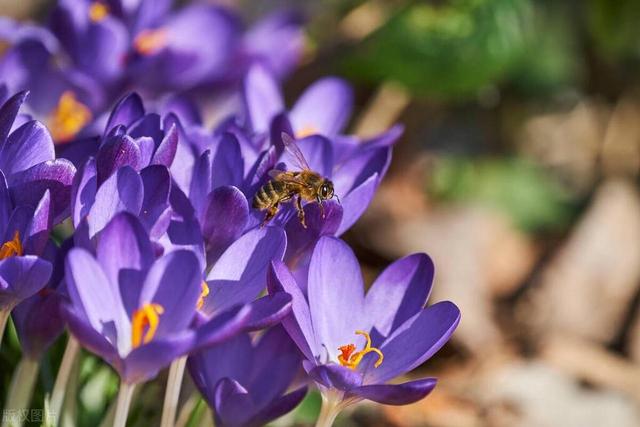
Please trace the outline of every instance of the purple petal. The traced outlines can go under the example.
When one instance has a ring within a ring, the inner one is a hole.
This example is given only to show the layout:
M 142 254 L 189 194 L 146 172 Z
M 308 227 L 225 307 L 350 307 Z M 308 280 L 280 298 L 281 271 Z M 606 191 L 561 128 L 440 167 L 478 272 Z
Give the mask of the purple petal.
M 328 388 L 336 389 L 344 391 L 347 391 L 360 386 L 362 383 L 362 375 L 358 372 L 334 363 L 329 363 L 331 364 L 317 366 L 310 370 L 308 374 L 316 382 Z
M 51 275 L 52 271 L 52 267 L 51 263 L 35 256 L 27 255 L 28 256 L 12 257 L 0 261 L 0 282 L 4 282 L 11 291 L 9 295 L 3 295 L 7 291 L 3 290 L 0 293 L 0 309 L 4 310 L 8 308 L 11 309 L 17 303 L 33 295 L 45 286 Z
M 325 137 L 320 135 L 312 135 L 296 141 L 298 146 L 304 155 L 311 169 L 324 177 L 329 177 L 332 175 L 333 163 L 333 151 L 331 141 Z M 290 165 L 289 169 L 296 169 L 295 164 L 291 164 L 291 160 L 285 157 Z
M 344 128 L 349 119 L 353 105 L 353 94 L 352 89 L 344 80 L 333 77 L 328 77 L 317 81 L 304 92 L 291 110 L 290 116 L 297 133 L 304 132 L 309 132 L 326 135 L 330 137 L 340 133 Z
M 241 156 L 241 150 L 237 139 L 233 134 L 225 133 L 221 137 L 216 151 L 212 156 L 212 188 L 228 185 L 240 185 L 243 180 L 244 162 Z
M 382 178 L 391 160 L 391 148 L 383 148 L 374 149 L 365 149 L 359 148 L 355 154 L 347 161 L 337 166 L 332 177 L 336 193 L 341 197 L 345 195 L 362 184 L 375 174 Z
M 66 321 L 72 334 L 76 337 L 83 347 L 94 353 L 99 355 L 112 365 L 117 365 L 119 358 L 116 348 L 100 330 L 96 330 L 84 313 L 84 308 L 70 304 L 66 304 L 61 307 L 63 317 Z
M 154 149 L 155 147 L 155 143 L 159 143 L 163 137 L 163 133 L 161 127 L 161 118 L 159 114 L 155 113 L 144 114 L 143 117 L 130 126 L 128 133 L 134 140 L 143 137 L 150 137 L 154 142 Z
M 366 385 L 350 390 L 349 396 L 354 396 L 365 399 L 388 405 L 407 405 L 419 401 L 425 397 L 435 388 L 437 381 L 435 378 L 427 378 L 399 384 L 384 384 Z
M 366 373 L 364 381 L 368 384 L 383 383 L 412 370 L 428 359 L 440 349 L 449 339 L 459 322 L 460 318 L 460 311 L 453 303 L 446 301 L 432 305 L 406 322 L 408 326 L 402 326 L 382 345 L 380 349 L 384 355 L 384 362 L 377 368 L 371 367 Z
M 250 419 L 250 423 L 253 425 L 264 425 L 292 411 L 296 407 L 297 407 L 307 394 L 307 387 L 301 387 L 288 394 L 287 394 L 280 398 L 273 401 L 265 408 L 260 411 Z
M 309 269 L 308 296 L 313 326 L 320 343 L 326 347 L 330 360 L 337 360 L 339 346 L 354 342 L 356 330 L 369 330 L 364 310 L 364 285 L 358 261 L 350 247 L 341 240 L 327 236 L 321 237 L 313 253 Z
M 97 190 L 97 175 L 95 159 L 90 158 L 78 171 L 73 181 L 71 193 L 71 207 L 73 224 L 77 227 L 81 221 L 89 212 L 94 203 Z
M 256 409 L 246 389 L 239 383 L 232 379 L 222 378 L 216 386 L 214 392 L 214 402 L 215 425 L 244 425 L 245 421 L 253 415 Z
M 110 283 L 118 285 L 119 297 L 123 303 L 127 312 L 131 314 L 138 306 L 140 287 L 146 273 L 154 259 L 153 250 L 148 236 L 137 218 L 129 213 L 123 212 L 116 215 L 99 234 L 96 250 L 96 257 Z
M 212 294 L 206 299 L 203 309 L 204 313 L 212 313 L 220 310 L 224 310 L 237 304 L 245 304 L 255 299 L 266 287 L 267 270 L 272 260 L 282 260 L 286 246 L 286 235 L 282 229 L 273 227 L 266 227 L 262 229 L 252 230 L 233 243 L 223 254 L 211 270 L 207 278 L 207 282 Z
M 407 320 L 420 312 L 427 300 L 430 293 L 434 275 L 434 264 L 426 254 L 414 254 L 401 259 L 388 266 L 375 281 L 367 293 L 365 300 L 365 311 L 370 317 L 373 325 L 379 333 L 386 337 Z
M 88 216 L 90 236 L 94 236 L 98 232 L 103 229 L 106 225 L 118 212 L 127 211 L 135 215 L 139 214 L 142 206 L 143 198 L 143 184 L 140 175 L 128 166 L 120 169 L 103 183 L 98 190 L 92 207 Z
M 139 164 L 141 168 L 150 164 L 155 150 L 155 142 L 153 138 L 148 136 L 143 136 L 135 139 L 135 143 L 138 147 L 140 151 L 140 159 Z
M 360 217 L 364 212 L 372 200 L 379 183 L 378 175 L 374 174 L 366 181 L 358 187 L 343 197 L 341 197 L 341 203 L 343 210 L 343 215 L 342 222 L 336 234 L 339 236 L 349 229 Z
M 51 207 L 50 192 L 47 190 L 38 204 L 35 210 L 29 227 L 28 238 L 25 252 L 29 254 L 42 255 L 45 247 L 49 239 L 49 235 L 52 227 L 53 213 Z
M 253 350 L 249 334 L 240 334 L 221 343 L 193 355 L 189 357 L 188 363 L 190 372 L 193 379 L 198 388 L 205 397 L 213 403 L 214 388 L 223 377 L 232 378 L 245 384 L 249 382 L 251 376 L 251 372 L 250 368 L 253 362 Z
M 132 384 L 148 381 L 156 376 L 160 370 L 166 367 L 174 360 L 190 352 L 194 346 L 195 336 L 192 331 L 185 331 L 184 333 L 167 338 L 161 339 L 155 339 L 150 342 L 132 350 L 127 356 L 124 362 L 124 368 L 121 374 L 122 381 Z
M 15 120 L 21 106 L 25 101 L 29 91 L 23 91 L 14 95 L 0 107 L 0 152 L 4 147 L 4 145 Z
M 89 252 L 80 248 L 74 248 L 69 253 L 66 260 L 66 276 L 67 289 L 74 308 L 80 312 L 94 329 L 103 336 L 115 347 L 119 349 L 129 349 L 131 344 L 129 319 L 120 298 L 119 290 L 116 283 L 111 283 L 101 267 Z
M 10 134 L 8 139 L 0 151 L 0 169 L 8 176 L 27 169 L 39 163 L 55 159 L 54 147 L 53 142 L 49 133 L 45 126 L 39 122 L 33 120 L 24 124 Z
M 272 295 L 267 295 L 257 299 L 249 304 L 251 311 L 245 326 L 245 330 L 250 331 L 260 330 L 269 327 L 278 323 L 291 312 L 291 296 L 285 292 L 276 292 Z
M 207 198 L 207 202 L 201 216 L 200 221 L 202 225 L 202 232 L 206 243 L 207 259 L 209 264 L 211 264 L 220 257 L 223 252 L 235 241 L 237 240 L 245 229 L 249 218 L 249 208 L 248 203 L 243 193 L 235 187 L 229 186 L 216 188 Z
M 54 224 L 59 223 L 69 215 L 71 186 L 76 170 L 72 163 L 64 159 L 58 159 L 38 164 L 24 171 L 14 175 L 10 180 L 11 193 L 16 205 L 36 206 L 46 190 L 50 190 L 54 217 Z
M 178 131 L 176 126 L 172 125 L 166 133 L 155 153 L 152 160 L 152 164 L 165 165 L 163 166 L 170 167 L 174 160 L 176 155 L 178 145 L 179 137 Z
M 64 297 L 49 288 L 42 288 L 46 291 L 46 295 L 40 296 L 40 292 L 22 302 L 12 311 L 12 315 L 16 328 L 22 351 L 30 357 L 37 358 L 43 355 L 50 345 L 63 333 L 65 326 L 65 322 L 61 315 L 60 307 Z
M 108 137 L 100 147 L 96 159 L 98 182 L 100 185 L 115 172 L 122 167 L 129 166 L 135 170 L 139 170 L 141 166 L 141 152 L 139 147 L 132 138 L 127 135 Z
M 209 320 L 197 327 L 196 331 L 198 344 L 196 349 L 203 349 L 223 342 L 242 332 L 251 316 L 251 307 L 239 305 L 214 316 Z
M 170 218 L 164 216 L 169 206 L 169 199 L 171 187 L 171 177 L 167 167 L 160 165 L 153 165 L 142 170 L 140 174 L 143 183 L 144 195 L 140 218 L 147 230 L 154 230 L 153 237 L 158 237 L 165 232 Z M 166 221 L 162 224 L 157 224 L 164 219 Z
M 273 327 L 264 333 L 255 347 L 254 352 L 257 356 L 252 364 L 251 381 L 249 389 L 254 399 L 255 405 L 260 408 L 267 405 L 285 392 L 300 370 L 301 366 L 301 358 L 296 346 L 283 328 L 279 327 Z
M 252 129 L 256 132 L 263 132 L 268 130 L 273 117 L 284 109 L 284 102 L 278 84 L 266 69 L 260 66 L 254 66 L 248 72 L 244 82 L 243 92 L 247 118 Z
M 163 256 L 154 263 L 146 277 L 140 297 L 139 307 L 151 302 L 156 303 L 163 307 L 164 311 L 160 318 L 160 322 L 155 336 L 160 337 L 186 329 L 193 319 L 197 303 L 201 293 L 202 273 L 198 259 L 191 251 L 179 250 Z
M 105 130 L 105 134 L 117 125 L 124 125 L 127 127 L 142 117 L 145 113 L 142 100 L 137 93 L 130 93 L 122 98 L 115 106 L 107 122 Z
M 291 309 L 291 313 L 282 320 L 282 325 L 304 355 L 308 360 L 314 360 L 318 353 L 318 348 L 316 342 L 316 338 L 311 319 L 311 316 L 308 304 L 298 285 L 285 264 L 279 261 L 273 261 L 269 269 L 268 279 L 268 290 L 271 295 L 282 292 L 288 293 L 292 297 Z
M 320 206 L 316 203 L 309 203 L 303 207 L 307 228 L 303 228 L 297 216 L 293 216 L 286 224 L 287 238 L 287 254 L 285 258 L 290 266 L 295 269 L 301 256 L 314 248 L 318 238 L 324 235 L 335 235 L 342 221 L 343 210 L 341 205 L 334 201 L 323 202 L 324 218 Z
M 189 194 L 189 198 L 196 212 L 202 215 L 206 203 L 207 197 L 212 190 L 211 154 L 210 150 L 206 150 L 196 161 L 193 167 L 193 173 L 190 185 Z M 202 222 L 202 216 L 200 220 Z

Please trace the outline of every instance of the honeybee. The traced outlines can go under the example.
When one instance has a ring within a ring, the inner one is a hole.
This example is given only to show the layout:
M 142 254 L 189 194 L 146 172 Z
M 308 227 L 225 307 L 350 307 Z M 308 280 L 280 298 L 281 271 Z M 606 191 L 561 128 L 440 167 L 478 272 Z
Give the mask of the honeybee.
M 260 210 L 267 210 L 261 226 L 265 225 L 277 214 L 280 204 L 285 202 L 294 201 L 298 216 L 302 226 L 306 228 L 305 216 L 303 208 L 302 201 L 319 203 L 324 218 L 323 201 L 335 197 L 333 183 L 327 178 L 312 170 L 293 138 L 285 133 L 282 133 L 282 138 L 285 148 L 289 152 L 300 171 L 284 171 L 275 169 L 268 172 L 271 179 L 257 191 L 253 199 L 253 208 Z

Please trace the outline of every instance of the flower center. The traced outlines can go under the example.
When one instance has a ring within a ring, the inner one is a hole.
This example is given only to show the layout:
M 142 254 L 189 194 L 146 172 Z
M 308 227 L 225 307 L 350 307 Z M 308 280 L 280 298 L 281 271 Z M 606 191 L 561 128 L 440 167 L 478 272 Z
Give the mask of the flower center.
M 205 298 L 209 295 L 210 291 L 209 287 L 205 281 L 203 281 L 201 285 L 202 290 L 199 299 L 198 299 L 196 308 L 199 310 L 203 307 Z
M 109 14 L 109 10 L 108 6 L 103 3 L 99 1 L 95 1 L 90 5 L 88 14 L 91 21 L 95 23 L 99 22 L 106 18 Z
M 342 353 L 338 356 L 338 360 L 341 365 L 349 368 L 355 370 L 358 366 L 366 354 L 371 353 L 377 354 L 378 358 L 374 365 L 375 369 L 382 364 L 384 357 L 383 353 L 377 348 L 371 346 L 371 342 L 370 335 L 366 332 L 358 330 L 354 333 L 366 337 L 366 346 L 360 351 L 356 351 L 356 346 L 353 344 L 349 344 L 339 347 L 338 350 Z
M 164 309 L 161 305 L 154 303 L 147 303 L 134 312 L 132 319 L 132 346 L 134 349 L 143 344 L 146 344 L 152 340 L 156 333 L 159 325 L 159 316 L 164 313 Z
M 23 256 L 23 248 L 22 244 L 20 240 L 20 235 L 19 231 L 15 231 L 13 239 L 4 243 L 0 248 L 0 260 L 15 256 Z
M 314 135 L 319 133 L 317 127 L 311 124 L 305 124 L 300 131 L 296 132 L 296 138 L 299 139 L 304 138 L 308 136 Z
M 136 51 L 142 55 L 148 56 L 157 52 L 166 46 L 167 42 L 167 31 L 161 28 L 159 29 L 153 29 L 143 30 L 135 39 L 133 43 Z
M 53 137 L 56 142 L 66 142 L 73 138 L 92 118 L 92 114 L 88 107 L 82 103 L 78 101 L 74 93 L 70 91 L 65 91 L 60 98 L 57 106 L 49 120 L 49 127 Z

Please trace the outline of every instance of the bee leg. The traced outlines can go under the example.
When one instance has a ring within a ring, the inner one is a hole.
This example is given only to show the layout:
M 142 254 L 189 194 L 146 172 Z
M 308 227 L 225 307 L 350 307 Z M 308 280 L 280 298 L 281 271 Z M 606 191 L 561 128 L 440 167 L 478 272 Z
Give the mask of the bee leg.
M 322 202 L 319 203 L 320 207 L 321 215 L 324 220 L 325 217 L 325 213 L 324 206 Z
M 301 197 L 297 197 L 296 202 L 296 208 L 298 213 L 298 217 L 303 228 L 307 228 L 305 220 L 305 216 L 304 211 L 302 205 L 302 199 Z
M 265 217 L 260 226 L 261 228 L 265 226 L 276 214 L 278 210 L 278 204 L 276 204 L 268 208 L 267 209 L 267 213 L 266 211 Z

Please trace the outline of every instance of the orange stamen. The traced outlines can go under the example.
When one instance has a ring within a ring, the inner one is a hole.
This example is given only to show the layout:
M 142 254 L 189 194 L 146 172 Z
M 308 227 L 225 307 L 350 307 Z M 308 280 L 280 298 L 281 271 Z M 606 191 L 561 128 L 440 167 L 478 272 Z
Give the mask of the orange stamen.
M 90 5 L 88 14 L 91 21 L 95 23 L 99 22 L 106 18 L 109 14 L 109 10 L 108 6 L 101 2 L 95 1 Z
M 164 309 L 161 305 L 154 303 L 147 303 L 134 312 L 132 319 L 132 346 L 134 349 L 143 344 L 146 344 L 152 340 L 156 333 L 159 325 L 159 316 L 164 313 Z
M 366 332 L 358 330 L 354 333 L 366 337 L 366 344 L 362 351 L 355 351 L 357 347 L 353 344 L 349 344 L 339 347 L 338 350 L 342 353 L 338 356 L 338 360 L 341 365 L 354 370 L 358 367 L 364 356 L 369 353 L 374 353 L 378 355 L 378 359 L 373 366 L 376 368 L 382 364 L 384 357 L 383 353 L 377 348 L 371 346 L 371 342 L 370 335 Z
M 65 91 L 60 98 L 57 106 L 48 121 L 50 130 L 54 140 L 57 142 L 66 142 L 73 138 L 92 118 L 92 114 L 89 108 L 85 105 L 78 101 L 74 93 L 70 91 Z
M 296 132 L 296 138 L 299 139 L 304 138 L 308 136 L 315 135 L 319 133 L 318 128 L 311 124 L 307 124 L 298 132 Z
M 135 50 L 142 55 L 151 55 L 157 52 L 166 46 L 167 42 L 167 31 L 161 28 L 160 29 L 150 30 L 152 29 L 144 30 L 135 38 L 133 43 Z
M 20 235 L 19 231 L 15 231 L 13 239 L 4 243 L 0 248 L 0 260 L 15 256 L 23 256 L 23 247 L 20 239 Z
M 210 291 L 209 287 L 205 281 L 203 281 L 201 285 L 202 290 L 199 298 L 197 302 L 197 309 L 199 310 L 203 307 L 204 303 L 204 299 L 209 295 Z

